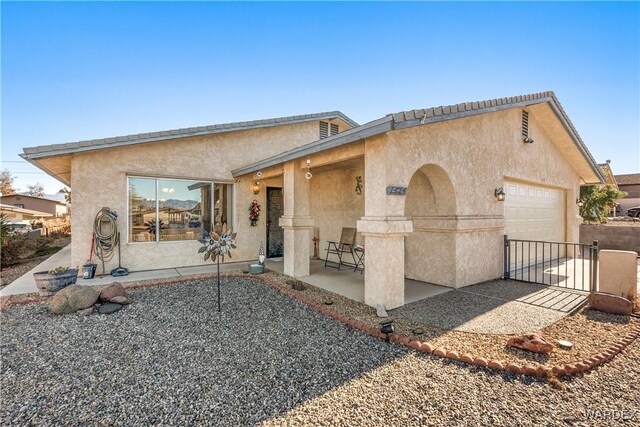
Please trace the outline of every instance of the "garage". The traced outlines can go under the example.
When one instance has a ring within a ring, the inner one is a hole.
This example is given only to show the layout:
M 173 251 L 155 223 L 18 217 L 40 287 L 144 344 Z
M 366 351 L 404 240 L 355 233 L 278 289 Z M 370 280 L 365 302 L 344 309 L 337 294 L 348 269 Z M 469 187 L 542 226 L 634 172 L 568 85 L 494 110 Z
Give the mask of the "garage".
M 510 239 L 565 242 L 565 198 L 563 190 L 510 181 L 505 181 L 505 189 L 506 195 L 504 203 L 505 232 Z

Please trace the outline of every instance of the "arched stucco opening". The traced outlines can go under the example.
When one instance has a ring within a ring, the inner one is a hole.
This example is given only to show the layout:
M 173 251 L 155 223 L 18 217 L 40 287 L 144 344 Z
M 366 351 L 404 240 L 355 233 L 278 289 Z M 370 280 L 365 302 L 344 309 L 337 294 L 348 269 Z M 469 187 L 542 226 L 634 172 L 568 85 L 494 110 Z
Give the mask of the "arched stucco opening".
M 413 232 L 405 238 L 405 278 L 442 285 L 451 286 L 456 286 L 455 232 L 456 226 L 456 193 L 449 176 L 443 168 L 434 164 L 427 164 L 418 169 L 413 175 L 409 183 L 405 201 L 405 216 L 413 221 Z

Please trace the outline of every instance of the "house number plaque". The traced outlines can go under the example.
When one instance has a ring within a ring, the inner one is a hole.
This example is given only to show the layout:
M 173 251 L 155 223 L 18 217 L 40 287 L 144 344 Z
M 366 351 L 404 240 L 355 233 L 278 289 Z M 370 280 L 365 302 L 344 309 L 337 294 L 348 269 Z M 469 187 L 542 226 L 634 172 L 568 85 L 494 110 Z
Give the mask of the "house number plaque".
M 406 195 L 407 189 L 407 187 L 393 186 L 387 186 L 386 189 L 386 193 L 389 195 Z

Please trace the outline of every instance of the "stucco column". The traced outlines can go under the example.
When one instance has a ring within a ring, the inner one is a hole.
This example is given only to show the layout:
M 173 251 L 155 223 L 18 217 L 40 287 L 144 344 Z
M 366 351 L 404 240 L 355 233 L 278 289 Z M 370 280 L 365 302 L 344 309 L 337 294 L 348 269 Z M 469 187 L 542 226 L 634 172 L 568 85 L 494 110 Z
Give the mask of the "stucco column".
M 365 281 L 364 300 L 365 304 L 374 307 L 382 303 L 388 310 L 404 305 L 404 291 L 405 287 L 404 266 L 404 238 L 413 231 L 413 222 L 403 217 L 394 217 L 383 219 L 379 219 L 363 217 L 357 224 L 358 231 L 365 237 L 366 256 L 365 261 Z
M 309 276 L 311 233 L 313 226 L 313 220 L 310 215 L 309 202 L 309 181 L 305 177 L 306 170 L 301 168 L 298 162 L 290 161 L 284 165 L 283 185 L 284 203 L 284 214 L 280 219 L 279 224 L 284 230 L 284 274 L 289 276 L 296 277 Z

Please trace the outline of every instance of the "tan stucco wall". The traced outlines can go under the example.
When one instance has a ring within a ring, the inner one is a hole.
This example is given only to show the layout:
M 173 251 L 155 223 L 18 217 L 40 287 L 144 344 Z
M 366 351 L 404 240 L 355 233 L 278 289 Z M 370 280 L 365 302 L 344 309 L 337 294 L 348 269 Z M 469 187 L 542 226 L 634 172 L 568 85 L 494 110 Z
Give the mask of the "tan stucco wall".
M 140 270 L 199 265 L 205 263 L 197 252 L 200 243 L 193 241 L 127 243 L 127 175 L 153 176 L 233 182 L 231 170 L 317 139 L 318 122 L 309 122 L 299 124 L 266 128 L 171 141 L 137 145 L 98 151 L 74 154 L 72 160 L 72 190 L 74 195 L 72 215 L 72 266 L 81 265 L 89 256 L 93 222 L 96 213 L 103 206 L 109 207 L 119 214 L 117 224 L 122 234 L 122 264 L 134 271 Z M 258 195 L 253 194 L 252 187 L 256 178 L 252 175 L 239 178 L 235 184 L 234 199 L 235 209 L 233 227 L 238 233 L 237 241 L 238 249 L 234 252 L 232 261 L 256 259 L 259 243 L 266 239 L 265 216 L 265 202 L 266 192 L 263 187 Z M 248 218 L 248 210 L 251 202 L 255 197 L 263 208 L 257 227 L 251 227 Z M 277 186 L 281 185 L 281 177 L 264 184 Z M 117 259 L 107 264 L 107 271 L 117 265 Z
M 7 196 L 2 196 L 0 200 L 3 204 L 13 205 L 20 204 L 25 209 L 52 214 L 55 216 L 62 216 L 67 213 L 67 209 L 66 205 L 60 204 L 52 200 L 29 197 L 18 195 L 9 195 Z
M 599 255 L 598 291 L 624 297 L 632 301 L 637 297 L 638 273 L 637 253 L 632 251 L 606 250 L 600 250 Z
M 327 241 L 339 241 L 342 229 L 350 227 L 356 228 L 356 222 L 364 215 L 364 196 L 365 186 L 363 182 L 363 194 L 359 195 L 355 192 L 356 182 L 356 176 L 362 176 L 364 182 L 364 159 L 360 158 L 356 161 L 350 161 L 343 168 L 339 162 L 334 169 L 314 173 L 310 183 L 310 197 L 311 215 L 314 220 L 314 225 L 319 235 L 319 257 L 325 259 L 326 253 Z M 363 243 L 365 238 L 357 234 L 356 244 Z M 329 260 L 337 261 L 336 257 L 332 255 Z M 313 245 L 310 251 L 313 255 Z
M 366 141 L 367 177 L 366 218 L 402 219 L 406 216 L 413 219 L 414 231 L 405 238 L 405 276 L 420 280 L 459 287 L 500 277 L 502 272 L 502 238 L 504 231 L 503 204 L 494 198 L 494 189 L 503 185 L 505 179 L 519 180 L 533 184 L 565 189 L 566 199 L 566 241 L 578 241 L 578 209 L 575 201 L 580 182 L 579 175 L 553 142 L 558 135 L 547 135 L 537 121 L 535 113 L 530 113 L 529 134 L 536 141 L 532 144 L 523 144 L 521 133 L 521 110 L 514 109 L 389 132 L 386 136 L 371 138 Z M 405 196 L 386 195 L 385 188 L 389 185 L 409 187 L 409 194 Z M 426 180 L 419 176 L 411 182 L 414 173 L 425 165 L 432 165 L 431 178 L 426 172 Z M 436 171 L 445 171 L 448 180 L 443 180 Z M 423 193 L 419 199 L 414 198 L 412 193 Z

